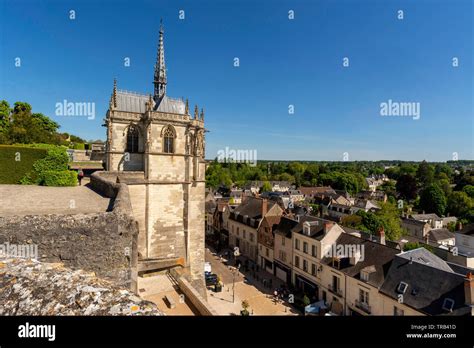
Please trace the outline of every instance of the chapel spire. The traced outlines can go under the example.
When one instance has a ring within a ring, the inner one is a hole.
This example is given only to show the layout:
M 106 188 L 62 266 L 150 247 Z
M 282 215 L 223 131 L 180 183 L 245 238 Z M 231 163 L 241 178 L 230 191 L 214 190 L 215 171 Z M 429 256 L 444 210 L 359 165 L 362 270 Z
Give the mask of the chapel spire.
M 160 20 L 159 41 L 158 46 L 157 57 L 155 66 L 154 77 L 154 97 L 155 101 L 162 98 L 166 93 L 166 86 L 167 82 L 165 62 L 164 51 L 164 41 L 163 43 L 164 30 L 162 20 Z

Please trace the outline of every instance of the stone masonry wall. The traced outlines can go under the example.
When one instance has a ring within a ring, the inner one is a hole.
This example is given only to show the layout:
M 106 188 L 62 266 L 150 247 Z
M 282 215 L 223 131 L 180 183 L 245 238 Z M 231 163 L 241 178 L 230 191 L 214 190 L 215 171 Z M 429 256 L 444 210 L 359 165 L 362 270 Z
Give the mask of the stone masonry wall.
M 35 215 L 0 217 L 0 244 L 6 243 L 20 245 L 30 244 L 37 245 L 38 251 L 38 259 L 43 262 L 63 262 L 67 267 L 95 272 L 98 276 L 112 281 L 119 286 L 129 288 L 136 292 L 137 243 L 138 225 L 131 215 L 131 208 L 128 187 L 123 184 L 116 184 L 102 178 L 95 172 L 91 177 L 92 186 L 106 196 L 114 198 L 113 211 L 100 213 L 68 215 Z

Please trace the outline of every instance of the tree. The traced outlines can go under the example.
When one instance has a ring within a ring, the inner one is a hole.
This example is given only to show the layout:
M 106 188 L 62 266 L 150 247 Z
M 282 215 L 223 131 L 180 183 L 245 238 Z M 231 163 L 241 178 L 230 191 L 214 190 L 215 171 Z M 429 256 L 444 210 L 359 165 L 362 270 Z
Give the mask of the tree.
M 248 302 L 247 300 L 243 300 L 241 304 L 242 308 L 241 313 L 242 316 L 249 316 L 250 312 L 249 314 L 248 308 L 250 307 Z
M 31 114 L 31 105 L 24 102 L 16 102 L 13 111 L 11 118 L 11 122 L 8 128 L 7 138 L 10 143 L 19 143 L 28 144 L 35 143 L 60 144 L 60 137 L 56 132 L 59 127 L 59 125 L 48 117 L 40 113 Z
M 6 142 L 6 132 L 7 132 L 10 121 L 10 117 L 11 109 L 9 103 L 5 100 L 1 100 L 0 103 L 0 143 L 2 143 Z
M 382 222 L 387 239 L 392 240 L 398 240 L 402 235 L 402 231 L 400 223 L 400 218 L 398 209 L 396 205 L 389 202 L 384 203 L 380 203 L 381 209 L 375 213 Z
M 304 293 L 303 300 L 303 304 L 305 307 L 309 305 L 310 304 L 310 300 L 308 296 L 305 294 Z
M 417 185 L 416 180 L 412 175 L 408 174 L 402 174 L 398 179 L 396 185 L 396 189 L 397 191 L 403 199 L 405 199 L 409 201 L 415 199 L 417 195 Z
M 438 186 L 442 189 L 446 196 L 449 196 L 452 191 L 452 189 L 450 183 L 448 179 L 441 179 L 437 181 Z
M 433 166 L 429 164 L 424 160 L 419 165 L 416 174 L 416 178 L 420 184 L 423 188 L 427 186 L 433 182 L 434 178 L 435 170 Z
M 420 200 L 419 204 L 420 208 L 426 212 L 430 213 L 434 213 L 440 216 L 444 215 L 447 205 L 446 197 L 442 189 L 438 185 L 434 184 L 430 184 L 424 189 L 422 191 L 420 195 Z
M 444 164 L 438 163 L 440 164 L 436 164 L 435 169 L 435 173 L 436 177 L 440 179 L 440 178 L 445 177 L 448 179 L 450 179 L 453 173 L 453 171 L 451 167 L 447 164 L 443 163 Z
M 342 225 L 347 227 L 356 228 L 361 225 L 362 221 L 362 217 L 359 215 L 354 214 L 352 215 L 348 215 L 343 217 L 341 221 L 341 223 Z
M 394 180 L 387 180 L 389 181 L 385 181 L 380 187 L 381 190 L 385 192 L 385 193 L 388 197 L 393 196 L 391 197 L 396 197 L 396 184 Z
M 450 214 L 458 217 L 462 217 L 466 215 L 471 208 L 473 208 L 473 200 L 468 196 L 466 192 L 460 191 L 453 191 L 449 196 L 447 202 L 447 210 Z
M 465 186 L 464 186 L 462 190 L 466 193 L 469 197 L 474 199 L 474 185 L 467 185 Z
M 261 192 L 272 192 L 272 184 L 271 186 L 270 182 L 266 181 L 263 184 L 262 189 L 261 187 Z

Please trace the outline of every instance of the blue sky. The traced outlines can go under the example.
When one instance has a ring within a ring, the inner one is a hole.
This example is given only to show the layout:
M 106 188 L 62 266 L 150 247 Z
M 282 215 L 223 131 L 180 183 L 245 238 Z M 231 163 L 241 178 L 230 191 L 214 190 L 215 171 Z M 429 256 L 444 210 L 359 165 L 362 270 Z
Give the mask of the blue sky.
M 165 27 L 165 49 L 168 74 L 168 96 L 189 98 L 191 107 L 205 107 L 207 132 L 207 158 L 215 158 L 219 149 L 257 149 L 258 159 L 341 160 L 346 151 L 350 160 L 372 160 L 387 159 L 449 161 L 455 151 L 461 159 L 474 159 L 473 90 L 473 8 L 471 0 L 410 0 L 406 1 L 348 0 L 278 1 L 274 0 L 126 1 L 66 1 L 0 0 L 0 99 L 30 102 L 35 112 L 41 112 L 61 123 L 61 130 L 89 139 L 105 138 L 105 128 L 100 126 L 107 109 L 114 77 L 118 78 L 118 88 L 143 93 L 151 93 L 159 23 L 162 16 Z M 380 104 L 389 100 L 420 103 L 420 119 L 380 116 Z M 64 100 L 75 102 L 96 102 L 96 118 L 55 116 L 55 104 Z M 69 20 L 69 10 L 76 11 L 76 20 Z M 404 10 L 404 20 L 396 18 L 399 9 Z M 459 59 L 459 67 L 452 67 L 453 56 Z M 349 57 L 349 67 L 343 67 L 343 57 Z M 294 10 L 295 19 L 288 19 L 288 10 Z M 130 57 L 130 67 L 123 66 L 125 57 Z M 179 19 L 179 10 L 185 10 L 185 20 Z M 234 57 L 240 58 L 240 67 L 234 67 Z M 21 67 L 14 67 L 17 56 L 21 59 Z M 294 105 L 294 114 L 288 114 L 288 105 Z

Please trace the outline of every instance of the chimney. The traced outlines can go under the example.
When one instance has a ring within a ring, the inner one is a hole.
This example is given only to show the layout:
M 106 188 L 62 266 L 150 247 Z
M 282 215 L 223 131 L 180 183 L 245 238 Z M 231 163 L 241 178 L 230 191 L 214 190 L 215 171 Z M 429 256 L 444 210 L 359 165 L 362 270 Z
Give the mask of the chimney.
M 464 283 L 465 301 L 466 305 L 471 307 L 471 316 L 474 312 L 474 277 L 473 275 L 470 271 L 466 276 Z
M 268 208 L 268 203 L 267 199 L 263 198 L 265 199 L 262 199 L 262 215 L 261 213 L 262 218 L 264 217 L 267 212 Z
M 334 226 L 334 222 L 330 221 L 325 221 L 323 227 L 324 225 L 324 234 L 327 234 L 330 229 Z
M 360 251 L 355 251 L 353 255 L 349 258 L 349 262 L 351 265 L 355 265 L 359 262 L 361 258 L 361 254 Z
M 384 228 L 382 227 L 380 227 L 378 231 L 378 235 L 380 239 L 380 244 L 384 245 L 386 244 Z

